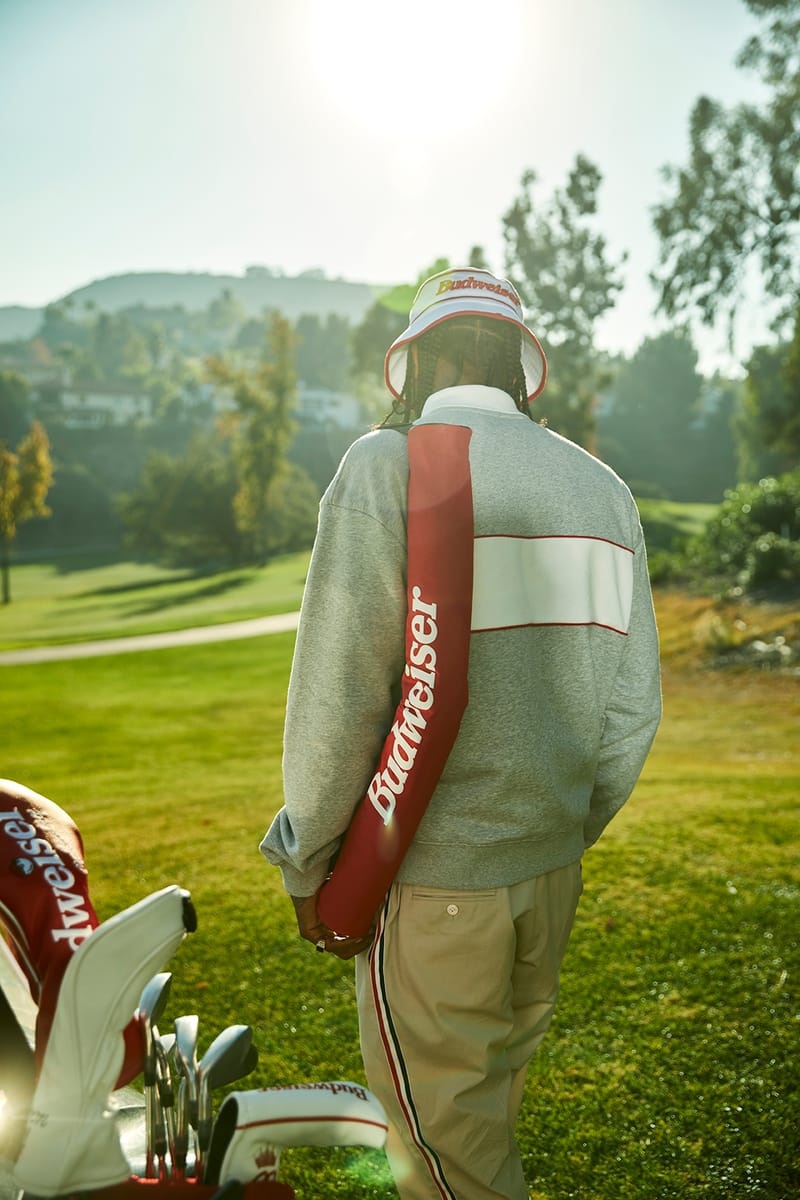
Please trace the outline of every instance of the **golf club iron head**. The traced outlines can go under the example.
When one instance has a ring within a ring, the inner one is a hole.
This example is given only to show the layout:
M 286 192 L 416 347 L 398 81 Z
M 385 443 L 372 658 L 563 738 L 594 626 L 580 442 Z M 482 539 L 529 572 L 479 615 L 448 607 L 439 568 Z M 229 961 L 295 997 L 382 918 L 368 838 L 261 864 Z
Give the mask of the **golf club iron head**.
M 192 1102 L 196 1103 L 197 1041 L 199 1020 L 197 1014 L 178 1016 L 174 1023 L 175 1034 L 174 1053 L 174 1059 L 180 1073 L 187 1080 L 190 1103 L 190 1112 Z
M 252 1045 L 252 1028 L 245 1025 L 229 1026 L 217 1036 L 200 1061 L 197 1071 L 198 1101 L 197 1140 L 199 1172 L 202 1168 L 202 1158 L 210 1143 L 213 1118 L 210 1094 L 214 1088 L 224 1086 L 241 1078 L 256 1066 L 258 1059 L 257 1049 Z

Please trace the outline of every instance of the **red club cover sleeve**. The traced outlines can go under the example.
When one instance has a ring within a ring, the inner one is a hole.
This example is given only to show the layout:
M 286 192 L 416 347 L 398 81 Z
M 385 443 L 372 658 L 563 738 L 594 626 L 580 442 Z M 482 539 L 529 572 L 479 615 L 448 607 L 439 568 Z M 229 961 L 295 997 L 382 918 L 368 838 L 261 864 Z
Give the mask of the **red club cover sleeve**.
M 37 1066 L 41 1063 L 55 1010 L 61 981 L 71 955 L 100 922 L 90 900 L 81 834 L 72 818 L 54 802 L 15 782 L 0 779 L 0 934 L 5 926 L 9 944 L 27 978 L 32 996 L 38 1006 L 35 1053 Z M 137 1028 L 132 1021 L 125 1033 L 126 1054 L 118 1086 L 124 1085 L 141 1072 L 141 1050 Z
M 408 548 L 408 608 L 405 633 L 406 655 L 401 697 L 374 776 L 345 836 L 331 875 L 319 894 L 318 909 L 322 920 L 337 933 L 355 936 L 366 934 L 413 838 L 454 744 L 468 699 L 468 673 L 471 618 L 474 531 L 469 452 L 471 429 L 462 426 L 421 424 L 409 431 Z

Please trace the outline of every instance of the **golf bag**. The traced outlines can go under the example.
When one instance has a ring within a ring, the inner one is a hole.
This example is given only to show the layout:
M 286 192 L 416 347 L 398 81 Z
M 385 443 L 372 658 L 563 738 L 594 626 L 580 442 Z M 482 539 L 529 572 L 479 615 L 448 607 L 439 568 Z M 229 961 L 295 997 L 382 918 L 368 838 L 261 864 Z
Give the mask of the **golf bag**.
M 38 1011 L 35 1035 L 36 1066 L 40 1067 L 47 1044 L 63 975 L 73 954 L 99 923 L 90 899 L 81 835 L 72 818 L 52 801 L 15 782 L 0 779 L 0 925 L 4 926 L 13 952 L 26 977 Z M 132 1021 L 125 1032 L 125 1052 L 116 1086 L 121 1087 L 142 1072 L 141 1049 L 136 1026 Z M 14 1034 L 8 1012 L 2 1026 L 14 1045 L 16 1059 L 25 1058 L 18 1036 Z
M 53 803 L 16 783 L 0 780 L 0 917 L 9 941 L 0 940 L 0 1200 L 51 1197 L 102 1200 L 135 1200 L 143 1186 L 169 1187 L 169 1196 L 208 1200 L 223 1187 L 232 1200 L 291 1200 L 295 1192 L 276 1178 L 281 1147 L 301 1145 L 384 1145 L 387 1120 L 378 1100 L 360 1085 L 342 1081 L 238 1092 L 229 1096 L 213 1124 L 209 1099 L 201 1114 L 206 1111 L 205 1142 L 195 1094 L 194 1147 L 187 1173 L 187 1127 L 180 1162 L 170 1135 L 171 1172 L 166 1167 L 168 1122 L 154 1100 L 156 1081 L 163 1104 L 165 1079 L 154 1071 L 154 1021 L 144 1022 L 145 997 L 158 991 L 165 998 L 171 976 L 158 973 L 197 924 L 189 894 L 174 884 L 152 894 L 100 924 L 89 899 L 81 836 L 70 816 Z M 238 1046 L 237 1072 L 224 1077 L 219 1056 L 214 1087 L 251 1071 L 257 1060 L 248 1026 L 225 1030 L 195 1067 L 200 1080 L 205 1063 L 210 1091 L 214 1046 Z M 153 1119 L 158 1112 L 162 1137 L 158 1173 L 153 1171 Z M 143 1070 L 146 1096 L 120 1083 Z M 182 1077 L 180 1095 L 190 1081 Z

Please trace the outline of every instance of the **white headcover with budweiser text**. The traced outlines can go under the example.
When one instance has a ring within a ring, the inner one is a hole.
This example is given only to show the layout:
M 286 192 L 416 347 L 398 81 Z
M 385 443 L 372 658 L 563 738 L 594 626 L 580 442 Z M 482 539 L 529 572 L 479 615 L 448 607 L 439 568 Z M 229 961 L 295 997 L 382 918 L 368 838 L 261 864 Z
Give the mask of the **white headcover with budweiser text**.
M 124 1155 L 109 1099 L 124 1056 L 123 1032 L 149 979 L 165 965 L 185 937 L 185 891 L 173 885 L 149 896 L 100 925 L 77 948 L 64 971 L 47 1046 L 35 1090 L 26 1137 L 15 1167 L 15 1179 L 25 1191 L 41 1196 L 88 1190 L 120 1183 L 130 1176 L 130 1167 Z
M 34 1047 L 38 1069 L 44 1054 L 63 973 L 72 954 L 99 922 L 90 897 L 81 833 L 71 816 L 53 801 L 12 780 L 0 779 L 0 926 L 6 929 L 13 953 L 28 980 L 31 995 L 37 1006 Z M 126 1054 L 119 1080 L 120 1087 L 141 1072 L 141 1053 L 136 1025 L 132 1021 L 126 1032 Z
M 235 1178 L 243 1182 L 274 1179 L 281 1148 L 295 1146 L 359 1145 L 378 1149 L 384 1146 L 387 1133 L 387 1119 L 384 1109 L 375 1095 L 360 1084 L 348 1081 L 328 1081 L 230 1093 L 220 1108 L 206 1163 L 205 1182 L 221 1185 Z

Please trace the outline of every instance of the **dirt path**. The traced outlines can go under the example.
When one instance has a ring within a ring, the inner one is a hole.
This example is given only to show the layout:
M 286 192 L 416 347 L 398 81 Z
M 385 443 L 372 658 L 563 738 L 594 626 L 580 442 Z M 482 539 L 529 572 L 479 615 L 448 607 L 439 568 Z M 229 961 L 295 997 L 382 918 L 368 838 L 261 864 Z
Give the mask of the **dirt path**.
M 61 660 L 103 656 L 212 642 L 261 636 L 265 634 L 290 631 L 297 628 L 300 613 L 296 612 L 209 626 L 204 626 L 175 631 L 57 646 L 46 646 L 0 652 L 0 666 L 42 663 Z

